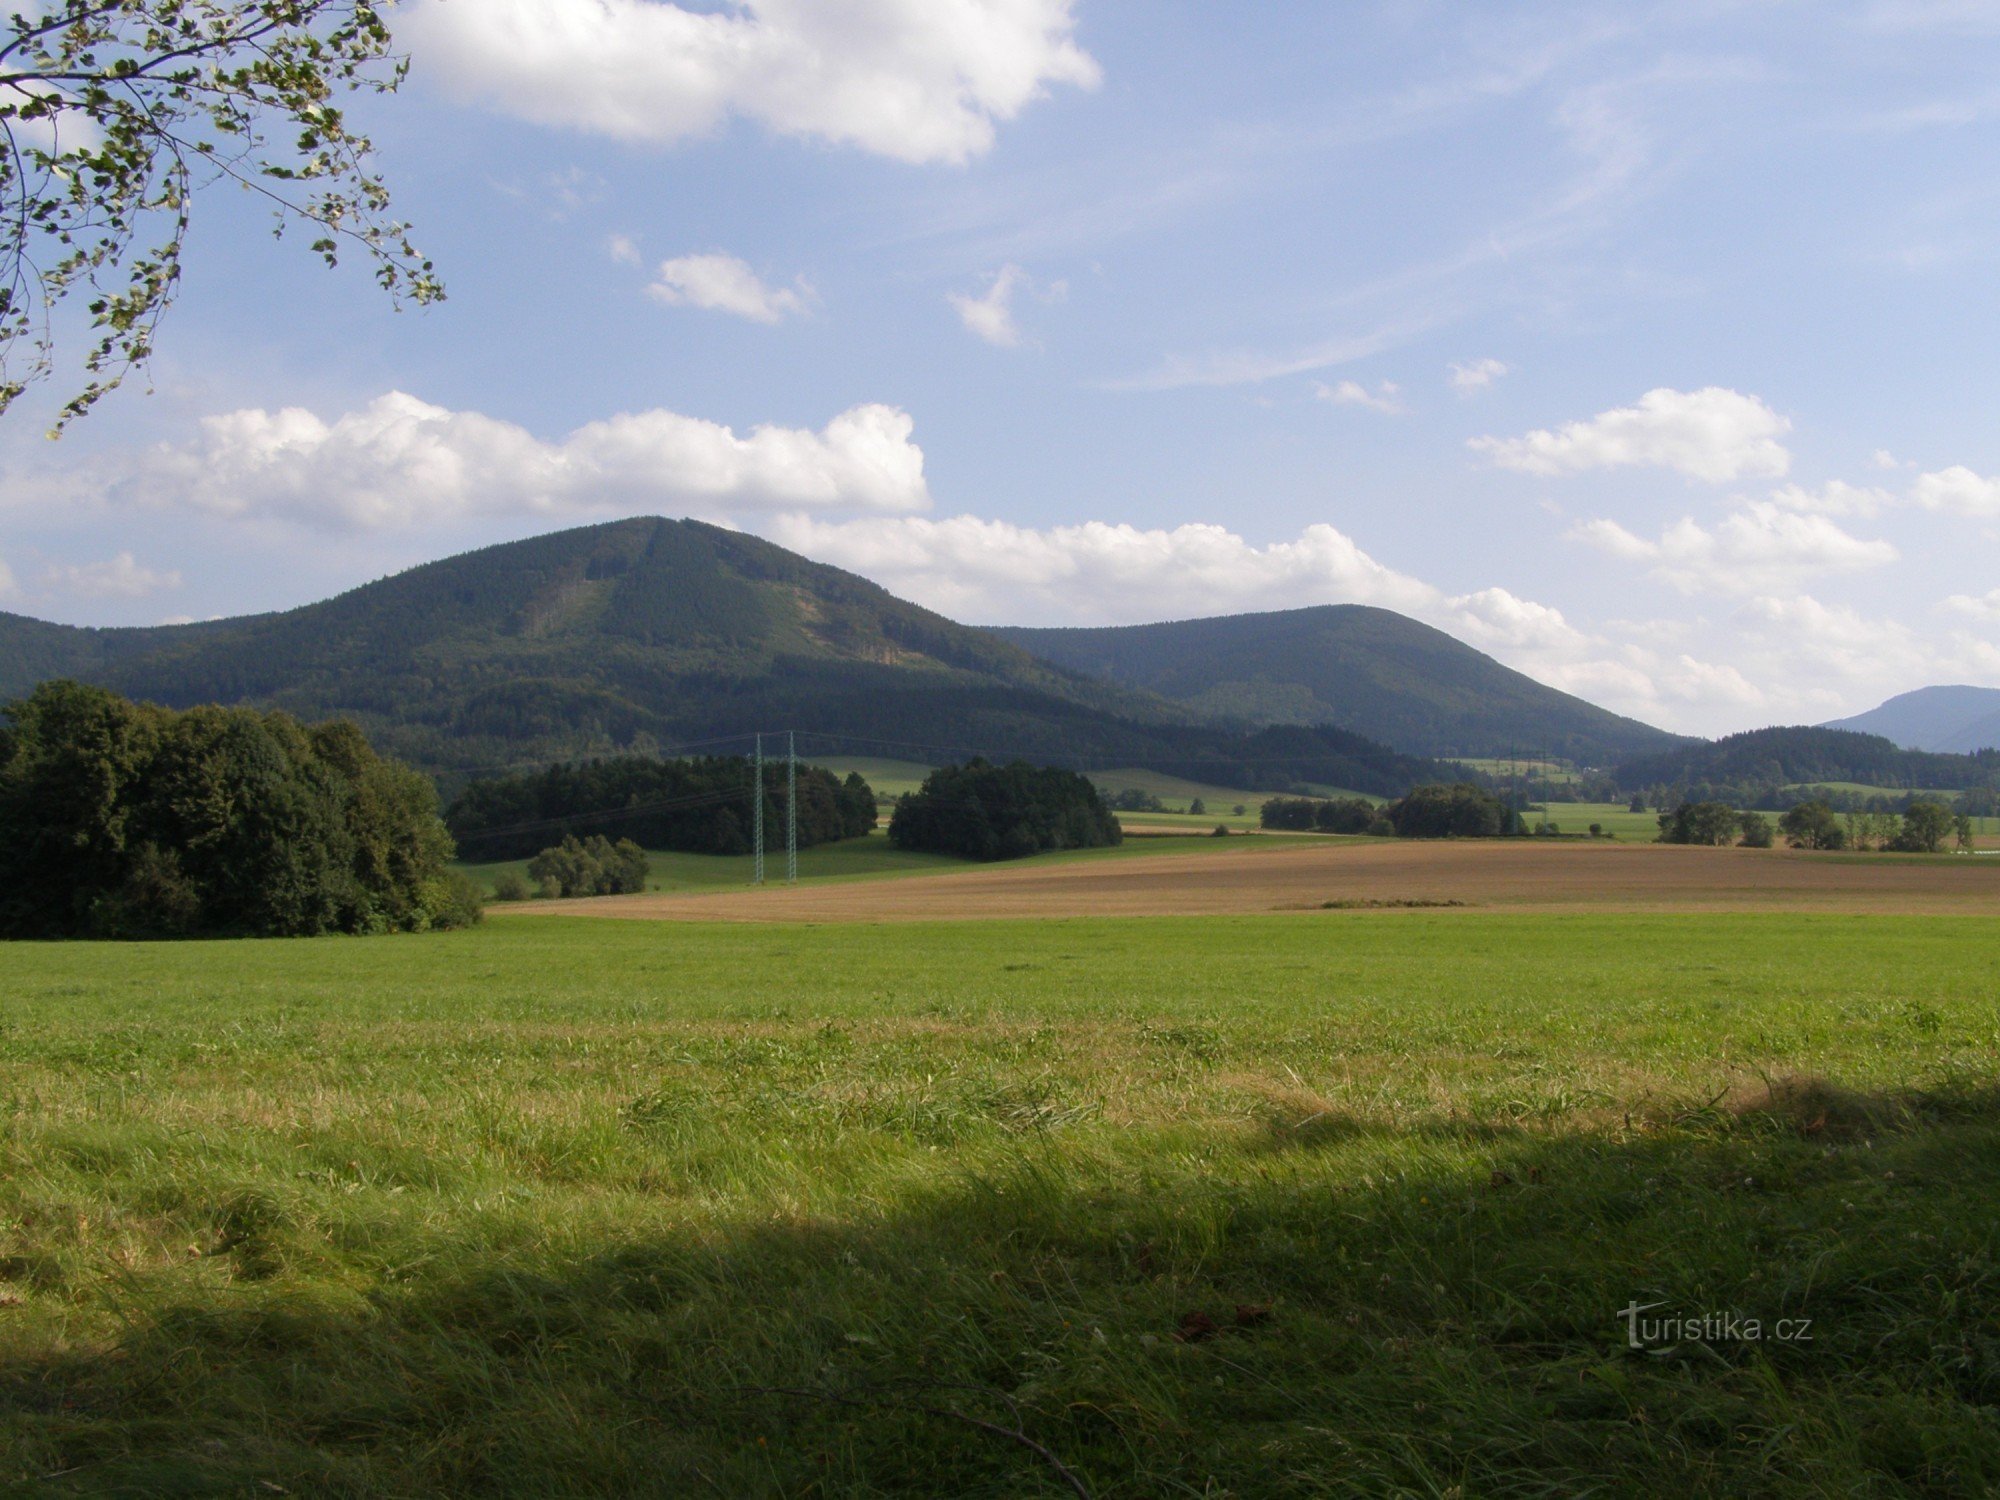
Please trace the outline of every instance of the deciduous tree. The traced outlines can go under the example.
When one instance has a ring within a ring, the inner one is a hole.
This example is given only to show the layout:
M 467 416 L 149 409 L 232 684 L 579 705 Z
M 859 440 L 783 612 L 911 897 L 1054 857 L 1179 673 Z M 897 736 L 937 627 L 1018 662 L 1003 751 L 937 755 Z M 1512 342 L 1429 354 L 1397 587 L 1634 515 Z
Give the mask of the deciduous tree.
M 384 0 L 41 0 L 0 24 L 0 412 L 54 366 L 59 305 L 80 294 L 92 322 L 80 390 L 62 407 L 58 429 L 89 409 L 152 353 L 157 326 L 179 287 L 193 199 L 203 187 L 234 181 L 271 206 L 278 234 L 297 224 L 311 234 L 310 249 L 332 266 L 345 248 L 361 253 L 388 294 L 421 303 L 442 297 L 441 283 L 391 212 L 389 190 L 373 169 L 371 141 L 353 129 L 339 104 L 344 94 L 394 91 L 405 65 L 393 56 Z

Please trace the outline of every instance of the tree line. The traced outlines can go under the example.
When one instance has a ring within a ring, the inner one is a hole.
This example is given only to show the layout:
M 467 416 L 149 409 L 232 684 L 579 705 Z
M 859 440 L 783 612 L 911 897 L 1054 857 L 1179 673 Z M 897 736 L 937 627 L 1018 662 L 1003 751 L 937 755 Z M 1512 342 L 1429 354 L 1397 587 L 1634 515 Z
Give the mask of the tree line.
M 421 930 L 477 922 L 479 902 L 469 883 L 447 870 L 454 850 L 430 781 L 409 768 L 378 757 L 357 728 L 343 721 L 307 726 L 283 713 L 206 706 L 179 711 L 129 701 L 102 689 L 55 679 L 6 707 L 0 729 L 0 936 L 19 938 L 309 935 Z
M 473 781 L 450 804 L 445 819 L 467 859 L 496 860 L 530 857 L 572 835 L 627 840 L 643 848 L 736 856 L 753 851 L 755 767 L 747 756 L 708 756 L 680 759 L 626 756 L 551 766 L 541 770 Z M 801 848 L 867 834 L 877 818 L 876 795 L 858 773 L 841 779 L 822 767 L 800 765 L 797 772 L 797 838 Z M 785 786 L 784 767 L 767 761 L 764 771 L 764 824 L 767 849 L 785 846 Z
M 1807 801 L 1789 808 L 1774 827 L 1793 848 L 1812 850 L 1848 849 L 1931 854 L 1942 852 L 1949 842 L 1962 849 L 1973 846 L 1972 818 L 1936 800 L 1914 800 L 1898 817 L 1885 813 L 1841 813 L 1823 801 Z M 1724 802 L 1686 802 L 1659 815 L 1659 843 L 1770 848 L 1774 841 L 1773 822 L 1758 811 L 1738 811 Z

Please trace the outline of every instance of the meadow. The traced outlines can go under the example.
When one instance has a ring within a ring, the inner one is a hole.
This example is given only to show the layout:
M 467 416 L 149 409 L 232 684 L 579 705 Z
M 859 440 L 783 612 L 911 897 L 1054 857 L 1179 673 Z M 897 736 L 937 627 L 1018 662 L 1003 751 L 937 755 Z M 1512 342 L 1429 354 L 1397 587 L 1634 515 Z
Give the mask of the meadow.
M 1317 910 L 1285 916 L 795 927 L 614 923 L 508 913 L 464 934 L 256 943 L 9 945 L 0 993 L 0 1484 L 22 1494 L 1427 1495 L 1954 1495 L 2000 1486 L 1996 928 L 1990 917 Z M 1631 1339 L 1624 1308 L 1735 1319 L 1729 1334 Z

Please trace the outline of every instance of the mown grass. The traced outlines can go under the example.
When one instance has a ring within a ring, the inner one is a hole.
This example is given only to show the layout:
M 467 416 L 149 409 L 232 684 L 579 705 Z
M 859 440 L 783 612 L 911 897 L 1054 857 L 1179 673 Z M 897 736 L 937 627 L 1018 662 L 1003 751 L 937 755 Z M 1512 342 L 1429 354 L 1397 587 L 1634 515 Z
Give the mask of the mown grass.
M 1996 927 L 1989 919 L 1326 913 L 1290 917 L 834 928 L 682 927 L 505 917 L 464 935 L 296 943 L 8 946 L 0 996 L 0 1481 L 27 1493 L 1060 1495 L 1174 1495 L 1980 1494 L 2000 1485 Z M 1810 1342 L 1724 1342 L 1630 1351 L 1617 1311 L 1636 1300 L 1682 1313 L 1812 1318 Z

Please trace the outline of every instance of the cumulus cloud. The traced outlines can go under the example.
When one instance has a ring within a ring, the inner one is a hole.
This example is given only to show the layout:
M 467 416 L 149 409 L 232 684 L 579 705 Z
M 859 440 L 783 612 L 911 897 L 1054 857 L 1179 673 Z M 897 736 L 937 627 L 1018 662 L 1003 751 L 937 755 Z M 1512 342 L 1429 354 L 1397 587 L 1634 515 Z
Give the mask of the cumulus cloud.
M 1940 607 L 1945 612 L 1983 623 L 2000 622 L 2000 588 L 1981 595 L 1958 594 L 1949 596 L 1941 602 Z
M 1509 373 L 1510 367 L 1498 359 L 1486 357 L 1469 361 L 1452 363 L 1448 370 L 1449 384 L 1461 395 L 1472 395 L 1489 388 L 1499 379 Z
M 1710 529 L 1687 517 L 1666 528 L 1657 539 L 1641 538 L 1616 522 L 1601 518 L 1580 523 L 1570 535 L 1622 561 L 1646 563 L 1654 574 L 1684 593 L 1719 592 L 1750 593 L 1791 588 L 1804 578 L 1827 573 L 1858 571 L 1896 561 L 1898 550 L 1886 541 L 1855 538 L 1826 517 L 1785 510 L 1769 502 L 1752 502 Z
M 879 580 L 892 590 L 956 617 L 1005 622 L 1113 623 L 1158 617 L 1163 599 L 1186 616 L 1331 602 L 1361 602 L 1408 610 L 1426 607 L 1439 596 L 1433 588 L 1380 564 L 1330 524 L 1309 526 L 1296 539 L 1258 547 L 1218 524 L 1190 524 L 1167 530 L 1096 521 L 1041 529 L 963 515 L 951 518 L 866 518 L 837 524 L 800 516 L 781 518 L 767 530 L 778 543 Z
M 122 551 L 109 560 L 80 564 L 50 566 L 42 577 L 46 588 L 77 597 L 95 599 L 135 599 L 182 586 L 182 574 L 173 570 L 155 570 L 139 564 L 131 551 Z
M 1088 89 L 1100 82 L 1099 66 L 1074 40 L 1073 0 L 730 0 L 725 4 L 674 4 L 659 0 L 426 0 L 398 28 L 418 67 L 440 77 L 449 89 L 537 123 L 580 129 L 626 141 L 668 143 L 709 132 L 733 116 L 754 120 L 781 134 L 830 140 L 908 162 L 964 162 L 990 148 L 997 128 L 1059 83 Z
M 1403 414 L 1407 409 L 1399 400 L 1400 387 L 1394 382 L 1384 380 L 1372 391 L 1354 380 L 1342 380 L 1331 386 L 1323 382 L 1315 382 L 1314 391 L 1318 398 L 1335 404 L 1356 406 L 1383 414 Z
M 2000 478 L 1986 478 L 1963 466 L 1953 466 L 1943 470 L 1920 475 L 1912 487 L 1911 499 L 1927 509 L 1951 512 L 1981 518 L 2000 516 Z
M 663 303 L 725 312 L 760 323 L 775 324 L 787 316 L 806 312 L 810 290 L 802 280 L 795 289 L 768 287 L 746 262 L 725 253 L 687 255 L 661 263 L 647 292 Z
M 1785 509 L 1803 513 L 1833 516 L 1873 517 L 1894 503 L 1894 496 L 1881 488 L 1856 486 L 1834 479 L 1817 490 L 1809 490 L 1797 485 L 1789 485 L 1773 491 L 1770 498 L 1773 503 Z
M 1782 477 L 1788 470 L 1791 456 L 1778 439 L 1792 424 L 1757 399 L 1718 386 L 1690 392 L 1661 388 L 1646 393 L 1635 406 L 1614 409 L 1554 430 L 1537 430 L 1517 438 L 1480 437 L 1469 444 L 1500 467 L 1543 476 L 1556 476 L 1616 467 L 1664 467 L 1713 484 L 1746 477 Z
M 506 421 L 432 405 L 399 391 L 329 421 L 303 408 L 241 410 L 204 419 L 197 441 L 161 446 L 128 460 L 124 472 L 98 476 L 113 498 L 230 516 L 276 517 L 336 528 L 364 529 L 421 525 L 473 516 L 574 517 L 671 509 L 717 516 L 775 511 L 902 512 L 928 507 L 922 452 L 911 440 L 914 422 L 904 411 L 884 405 L 860 405 L 840 414 L 818 432 L 766 425 L 740 435 L 727 426 L 662 410 L 624 414 L 587 424 L 551 444 Z

